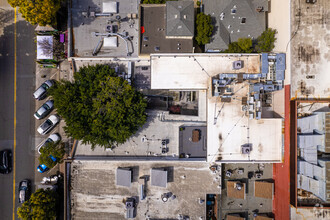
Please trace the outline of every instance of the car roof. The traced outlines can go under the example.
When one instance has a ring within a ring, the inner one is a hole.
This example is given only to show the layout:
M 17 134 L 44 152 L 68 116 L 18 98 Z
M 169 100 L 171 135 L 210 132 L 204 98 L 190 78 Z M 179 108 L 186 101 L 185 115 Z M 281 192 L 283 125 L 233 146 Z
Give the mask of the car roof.
M 34 95 L 33 93 L 34 97 L 38 97 L 46 91 L 43 87 L 39 87 L 34 93 Z
M 48 119 L 52 121 L 53 123 L 57 123 L 59 121 L 59 117 L 56 115 L 51 115 L 51 117 L 50 115 Z

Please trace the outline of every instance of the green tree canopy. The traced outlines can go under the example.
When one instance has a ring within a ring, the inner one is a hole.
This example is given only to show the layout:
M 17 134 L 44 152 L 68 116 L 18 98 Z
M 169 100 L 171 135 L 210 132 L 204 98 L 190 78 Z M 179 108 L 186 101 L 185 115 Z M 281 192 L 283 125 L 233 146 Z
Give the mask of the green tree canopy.
M 251 53 L 253 51 L 252 44 L 252 39 L 250 38 L 239 38 L 237 44 L 238 42 L 239 47 L 245 52 L 243 53 Z
M 275 46 L 276 37 L 275 36 L 277 32 L 275 29 L 268 28 L 268 29 L 263 32 L 257 39 L 257 44 L 256 48 L 257 52 L 271 52 Z
M 223 52 L 227 53 L 243 53 L 243 51 L 239 45 L 238 42 L 233 42 L 228 45 L 228 49 Z
M 49 168 L 50 168 L 54 167 L 57 163 L 61 163 L 64 155 L 65 154 L 64 143 L 55 143 L 49 142 L 51 143 L 47 143 L 44 147 L 43 146 L 40 150 L 41 155 L 39 157 L 39 162 L 40 164 L 44 164 Z M 49 157 L 51 155 L 57 159 L 56 163 L 55 161 L 54 161 Z
M 29 200 L 24 202 L 22 206 L 17 209 L 17 213 L 18 217 L 24 220 L 39 219 L 46 219 L 51 220 L 56 218 L 56 203 L 57 195 L 54 191 L 48 190 L 40 189 L 36 191 L 36 192 L 32 194 Z
M 199 13 L 197 14 L 196 23 L 196 34 L 195 39 L 199 45 L 204 45 L 210 42 L 210 36 L 212 35 L 213 31 L 214 28 L 212 24 L 212 20 L 210 15 L 206 15 L 203 13 Z
M 60 8 L 60 0 L 8 0 L 8 3 L 13 7 L 19 7 L 19 11 L 26 20 L 30 23 L 34 25 L 34 24 L 38 24 L 42 26 L 44 26 L 48 24 L 53 25 L 57 24 L 56 23 L 56 13 Z
M 117 76 L 114 70 L 106 65 L 98 65 L 83 67 L 74 74 L 74 82 L 64 81 L 60 82 L 50 90 L 50 94 L 54 99 L 54 104 L 57 109 L 58 114 L 63 117 L 67 125 L 63 128 L 67 134 L 72 137 L 83 142 L 92 144 L 92 148 L 98 145 L 109 147 L 114 144 L 123 143 L 145 123 L 147 117 L 145 111 L 147 104 L 146 100 L 142 94 L 134 89 L 127 81 Z
M 239 38 L 237 42 L 233 42 L 228 45 L 228 49 L 223 52 L 227 53 L 249 53 L 253 52 L 252 42 L 251 38 Z

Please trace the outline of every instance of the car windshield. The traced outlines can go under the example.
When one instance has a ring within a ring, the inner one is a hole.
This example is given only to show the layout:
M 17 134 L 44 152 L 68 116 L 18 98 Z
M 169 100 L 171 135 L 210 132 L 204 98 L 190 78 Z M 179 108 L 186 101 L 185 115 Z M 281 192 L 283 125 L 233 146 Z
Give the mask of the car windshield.
M 49 87 L 45 82 L 44 84 L 43 82 L 42 87 L 47 90 Z
M 50 108 L 46 103 L 42 105 L 44 106 L 43 107 L 47 110 L 51 109 Z
M 43 125 L 42 123 L 42 129 L 46 129 L 52 125 L 52 124 L 51 120 L 47 119 L 44 123 Z

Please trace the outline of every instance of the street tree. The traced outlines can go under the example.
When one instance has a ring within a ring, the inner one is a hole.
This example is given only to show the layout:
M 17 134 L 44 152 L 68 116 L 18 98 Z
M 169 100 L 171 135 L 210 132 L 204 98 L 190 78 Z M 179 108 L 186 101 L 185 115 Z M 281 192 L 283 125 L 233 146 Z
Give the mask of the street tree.
M 56 23 L 56 14 L 58 10 L 59 10 L 61 6 L 60 5 L 61 1 L 59 0 L 8 0 L 8 3 L 13 7 L 19 7 L 19 11 L 26 20 L 33 25 L 38 24 L 42 26 L 44 26 L 48 24 L 53 25 L 57 24 Z
M 210 42 L 210 36 L 212 35 L 214 27 L 213 28 L 211 16 L 203 13 L 198 13 L 196 19 L 196 33 L 195 40 L 197 41 L 198 45 L 204 45 Z
M 49 190 L 39 189 L 34 193 L 32 193 L 30 199 L 24 202 L 22 206 L 17 209 L 17 213 L 18 217 L 24 220 L 39 219 L 47 219 L 51 220 L 56 218 L 56 205 L 57 195 L 55 191 Z
M 51 88 L 50 93 L 54 100 L 54 104 L 58 113 L 66 122 L 64 129 L 67 134 L 75 139 L 80 140 L 84 143 L 90 143 L 93 149 L 97 144 L 106 148 L 116 144 L 123 143 L 145 123 L 147 117 L 145 111 L 147 104 L 146 100 L 142 94 L 134 89 L 127 81 L 117 76 L 114 70 L 106 65 L 91 66 L 83 67 L 75 73 L 73 82 L 65 81 L 61 81 Z
M 63 142 L 61 143 L 56 143 L 50 142 L 40 149 L 41 156 L 40 154 L 39 159 L 39 163 L 42 164 L 46 165 L 49 168 L 53 168 L 57 163 L 61 163 L 63 159 L 63 157 L 65 153 L 65 147 Z M 53 161 L 50 156 L 50 155 L 55 158 L 56 158 L 56 161 Z
M 275 46 L 276 37 L 275 36 L 277 33 L 278 32 L 274 29 L 269 28 L 263 32 L 257 39 L 257 43 L 256 48 L 257 52 L 271 52 Z

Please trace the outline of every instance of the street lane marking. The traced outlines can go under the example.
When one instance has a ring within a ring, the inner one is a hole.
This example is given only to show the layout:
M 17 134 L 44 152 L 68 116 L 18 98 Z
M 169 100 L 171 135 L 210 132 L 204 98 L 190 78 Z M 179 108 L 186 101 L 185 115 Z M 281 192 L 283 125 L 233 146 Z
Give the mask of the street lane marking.
M 12 156 L 13 160 L 12 165 L 13 163 L 13 206 L 12 219 L 15 220 L 15 195 L 16 195 L 15 191 L 16 169 L 16 94 L 16 73 L 17 75 L 16 68 L 16 64 L 17 60 L 16 55 L 16 38 L 17 34 L 16 31 L 16 27 L 17 17 L 16 19 L 17 13 L 17 9 L 15 6 L 14 11 L 14 138 L 13 151 Z

